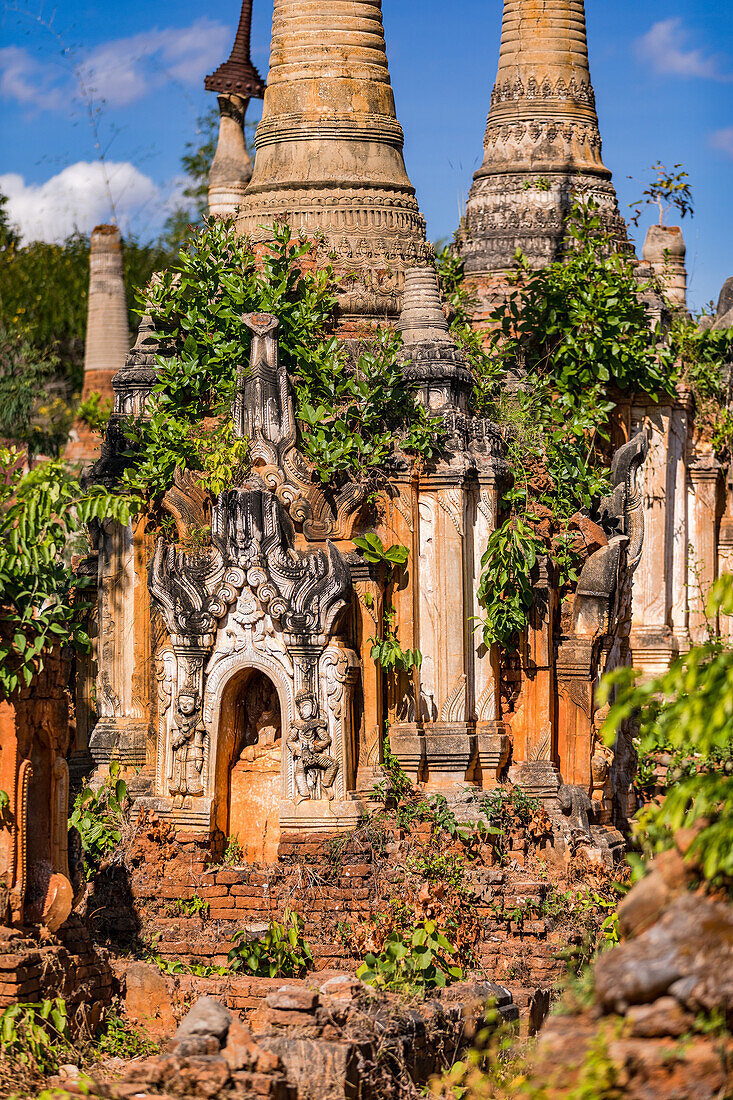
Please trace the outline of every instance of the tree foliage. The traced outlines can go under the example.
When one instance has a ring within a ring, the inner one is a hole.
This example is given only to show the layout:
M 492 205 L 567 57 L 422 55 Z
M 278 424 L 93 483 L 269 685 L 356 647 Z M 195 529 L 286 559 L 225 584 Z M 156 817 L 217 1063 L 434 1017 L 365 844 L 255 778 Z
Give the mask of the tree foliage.
M 688 215 L 693 216 L 694 212 L 693 198 L 688 174 L 681 163 L 677 163 L 670 169 L 660 162 L 656 162 L 651 168 L 652 180 L 642 193 L 642 197 L 629 205 L 633 212 L 632 223 L 638 226 L 642 207 L 646 205 L 655 205 L 659 210 L 659 225 L 663 227 L 665 213 L 670 209 L 676 209 L 681 219 Z
M 484 373 L 476 395 L 481 411 L 504 424 L 513 481 L 502 497 L 506 517 L 490 538 L 480 589 L 486 641 L 513 647 L 527 621 L 531 586 L 529 574 L 537 554 L 547 553 L 557 566 L 560 584 L 577 579 L 578 560 L 568 532 L 568 521 L 581 509 L 587 509 L 608 487 L 608 422 L 616 391 L 672 395 L 675 381 L 674 352 L 651 326 L 641 297 L 647 288 L 637 280 L 630 255 L 617 249 L 603 227 L 596 202 L 576 202 L 568 218 L 567 232 L 570 248 L 564 260 L 532 272 L 521 258 L 511 288 L 491 317 Z M 500 386 L 495 379 L 514 378 L 513 387 Z
M 50 647 L 73 643 L 82 647 L 88 646 L 90 640 L 81 626 L 86 608 L 81 583 L 69 566 L 70 546 L 75 538 L 83 540 L 86 525 L 93 520 L 113 518 L 125 523 L 129 520 L 129 507 L 124 497 L 109 494 L 99 486 L 84 492 L 78 482 L 68 476 L 61 461 L 42 462 L 26 474 L 23 470 L 23 456 L 15 450 L 0 447 L 0 695 L 8 699 L 20 686 L 30 684 L 33 676 L 43 669 L 44 654 Z
M 707 880 L 733 882 L 733 664 L 733 650 L 716 636 L 676 660 L 665 674 L 646 682 L 639 682 L 639 674 L 627 667 L 610 673 L 601 684 L 598 702 L 613 701 L 603 729 L 608 744 L 613 744 L 623 723 L 633 720 L 639 724 L 638 752 L 642 759 L 653 754 L 682 752 L 689 762 L 680 779 L 669 788 L 662 802 L 652 804 L 642 811 L 636 828 L 645 849 L 651 853 L 671 846 L 676 829 L 697 827 L 698 831 L 689 855 L 697 859 Z M 726 575 L 715 584 L 706 610 L 712 621 L 720 614 L 733 615 L 733 578 Z
M 151 286 L 147 299 L 157 334 L 163 345 L 149 419 L 127 427 L 135 458 L 124 477 L 124 486 L 141 501 L 157 497 L 171 484 L 176 467 L 202 471 L 202 448 L 216 465 L 234 446 L 228 421 L 235 393 L 236 373 L 248 359 L 251 335 L 242 318 L 249 312 L 277 314 L 279 353 L 293 381 L 303 451 L 313 462 L 321 480 L 328 483 L 349 477 L 373 477 L 391 457 L 397 439 L 406 451 L 428 458 L 438 447 L 438 429 L 405 386 L 397 361 L 397 338 L 381 332 L 372 346 L 364 348 L 355 365 L 350 363 L 347 349 L 331 335 L 336 285 L 332 270 L 312 267 L 316 242 L 294 237 L 288 225 L 274 225 L 272 242 L 258 258 L 248 241 L 234 234 L 232 221 L 210 220 L 193 232 L 176 265 Z M 241 453 L 231 470 L 245 460 Z

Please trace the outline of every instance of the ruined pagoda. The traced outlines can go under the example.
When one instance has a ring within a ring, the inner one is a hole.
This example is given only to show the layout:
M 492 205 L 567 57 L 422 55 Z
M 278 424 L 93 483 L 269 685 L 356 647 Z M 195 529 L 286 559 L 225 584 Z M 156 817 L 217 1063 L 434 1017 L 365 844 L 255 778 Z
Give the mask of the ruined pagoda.
M 626 235 L 610 173 L 603 163 L 600 133 L 589 67 L 584 0 L 504 0 L 500 57 L 484 141 L 484 160 L 475 175 L 460 236 L 461 255 L 481 297 L 481 281 L 511 268 L 518 248 L 536 270 L 561 256 L 563 245 L 563 222 L 576 193 L 591 196 L 600 204 L 602 218 L 614 234 Z
M 344 284 L 340 302 L 341 314 L 361 321 L 397 320 L 406 269 L 429 260 L 431 251 L 425 240 L 425 227 L 403 159 L 403 131 L 397 120 L 387 61 L 380 0 L 310 0 L 275 0 L 270 68 L 263 113 L 255 138 L 257 153 L 254 172 L 241 207 L 238 228 L 256 242 L 264 240 L 275 217 L 283 217 L 311 237 L 322 234 L 337 271 L 352 276 Z
M 209 174 L 209 214 L 229 216 L 237 212 L 252 174 L 252 163 L 246 145 L 244 129 L 247 108 L 251 99 L 260 99 L 264 97 L 265 85 L 250 56 L 252 0 L 243 0 L 239 24 L 230 58 L 205 79 L 205 90 L 217 93 L 220 115 L 220 127 L 216 153 Z

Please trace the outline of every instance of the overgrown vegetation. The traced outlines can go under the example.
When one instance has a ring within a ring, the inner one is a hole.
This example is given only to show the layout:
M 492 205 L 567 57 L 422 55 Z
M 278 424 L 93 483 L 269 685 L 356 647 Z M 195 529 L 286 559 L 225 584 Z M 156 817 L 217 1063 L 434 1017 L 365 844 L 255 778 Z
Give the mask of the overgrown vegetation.
M 659 211 L 659 226 L 663 226 L 666 212 L 671 209 L 675 209 L 682 220 L 689 214 L 692 218 L 694 211 L 694 202 L 688 174 L 681 163 L 677 163 L 670 169 L 660 162 L 656 162 L 651 168 L 652 179 L 643 191 L 641 198 L 630 204 L 630 208 L 633 212 L 632 223 L 638 227 L 642 209 L 646 205 L 654 205 Z
M 229 968 L 233 972 L 243 972 L 266 977 L 303 977 L 313 966 L 313 955 L 310 947 L 303 937 L 304 922 L 300 916 L 288 908 L 284 914 L 282 923 L 272 920 L 268 930 L 262 937 L 251 939 L 246 931 L 240 930 L 232 935 L 233 945 L 228 955 Z
M 119 764 L 114 760 L 110 766 L 110 773 L 98 789 L 86 788 L 76 797 L 68 825 L 78 830 L 84 857 L 84 869 L 87 879 L 91 879 L 97 872 L 101 864 L 121 843 L 128 795 L 127 783 L 119 776 Z
M 86 524 L 106 518 L 129 521 L 128 501 L 97 486 L 85 491 L 66 471 L 61 460 L 40 463 L 26 474 L 22 454 L 12 449 L 0 448 L 0 693 L 8 699 L 20 686 L 28 686 L 44 666 L 44 655 L 49 648 L 72 644 L 85 649 L 90 640 L 82 626 L 89 603 L 85 598 L 85 586 L 70 568 L 70 556 L 75 544 L 86 546 Z
M 396 613 L 389 600 L 393 578 L 394 570 L 404 568 L 409 558 L 409 551 L 406 546 L 396 543 L 386 549 L 380 537 L 374 533 L 369 533 L 363 537 L 355 537 L 354 544 L 361 552 L 366 561 L 384 566 L 386 594 L 383 610 L 381 636 L 370 638 L 371 656 L 385 671 L 392 673 L 399 671 L 409 672 L 422 665 L 422 653 L 417 649 L 404 649 L 400 643 L 395 625 Z M 368 593 L 365 598 L 366 607 L 373 610 L 374 604 L 373 597 Z
M 443 988 L 451 982 L 463 978 L 462 968 L 454 965 L 452 960 L 457 951 L 434 921 L 424 920 L 415 925 L 411 933 L 407 935 L 394 930 L 386 937 L 381 951 L 377 954 L 369 953 L 356 973 L 363 981 L 380 989 L 402 993 L 409 996 L 422 996 L 429 990 Z
M 424 459 L 434 455 L 440 442 L 437 427 L 404 385 L 397 359 L 399 337 L 383 329 L 352 365 L 346 347 L 331 335 L 337 281 L 330 267 L 313 268 L 319 243 L 294 237 L 286 224 L 273 225 L 273 240 L 258 260 L 249 242 L 234 234 L 231 220 L 208 220 L 200 230 L 194 231 L 176 263 L 148 288 L 147 305 L 163 346 L 149 419 L 127 427 L 134 458 L 123 479 L 123 489 L 140 502 L 158 499 L 172 483 L 176 467 L 200 472 L 201 483 L 213 493 L 234 484 L 246 465 L 245 444 L 232 438 L 229 414 L 235 393 L 237 369 L 247 362 L 251 334 L 241 318 L 248 312 L 273 313 L 279 318 L 279 352 L 294 385 L 302 448 L 325 484 L 351 477 L 368 481 L 379 478 L 398 443 L 402 449 Z M 212 467 L 220 476 L 212 479 Z
M 711 440 L 717 459 L 723 464 L 729 463 L 733 457 L 733 415 L 729 407 L 731 396 L 731 374 L 733 370 L 733 330 L 703 328 L 684 314 L 675 318 L 671 334 L 672 344 L 678 360 L 680 381 L 692 389 L 696 404 L 696 431 Z
M 0 1058 L 18 1066 L 19 1072 L 45 1076 L 56 1071 L 62 1058 L 71 1051 L 71 1036 L 69 1019 L 65 1002 L 60 998 L 50 998 L 38 1003 L 17 1002 L 0 1011 Z
M 487 349 L 474 350 L 472 335 L 464 343 L 479 381 L 475 397 L 479 410 L 504 425 L 513 483 L 503 496 L 504 519 L 492 534 L 484 559 L 481 592 L 484 642 L 514 648 L 526 624 L 531 602 L 531 572 L 538 555 L 547 554 L 556 567 L 560 585 L 576 580 L 581 560 L 568 523 L 580 509 L 587 508 L 608 488 L 608 423 L 615 391 L 672 394 L 675 380 L 674 352 L 650 326 L 642 295 L 647 288 L 637 280 L 631 256 L 617 248 L 604 229 L 596 203 L 577 201 L 568 217 L 567 230 L 570 247 L 566 259 L 535 272 L 520 258 L 510 291 L 492 316 Z M 466 305 L 461 302 L 460 271 L 443 260 L 443 279 L 458 310 L 455 326 L 466 329 Z M 515 387 L 506 387 L 506 378 L 515 378 Z

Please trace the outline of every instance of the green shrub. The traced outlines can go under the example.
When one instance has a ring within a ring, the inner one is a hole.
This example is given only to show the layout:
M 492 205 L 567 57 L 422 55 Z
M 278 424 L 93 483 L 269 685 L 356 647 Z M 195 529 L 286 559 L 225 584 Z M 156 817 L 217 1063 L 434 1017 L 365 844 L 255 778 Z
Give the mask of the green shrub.
M 313 957 L 310 947 L 301 934 L 305 923 L 296 913 L 286 908 L 282 924 L 272 920 L 267 932 L 259 939 L 249 940 L 246 931 L 240 930 L 232 936 L 234 944 L 228 955 L 229 968 L 234 972 L 243 971 L 257 976 L 274 977 L 303 977 L 313 966 Z
M 395 931 L 389 934 L 379 955 L 367 954 L 363 964 L 357 971 L 357 976 L 365 982 L 378 988 L 414 996 L 424 996 L 427 991 L 445 986 L 463 977 L 463 969 L 452 964 L 451 957 L 456 953 L 454 947 L 433 921 L 421 921 L 415 927 L 411 935 Z
M 230 411 L 236 388 L 236 373 L 247 358 L 252 334 L 241 318 L 249 312 L 272 313 L 279 318 L 279 353 L 293 383 L 302 448 L 324 484 L 351 478 L 370 480 L 381 473 L 396 445 L 421 458 L 432 457 L 439 445 L 439 428 L 405 385 L 398 360 L 399 337 L 384 328 L 352 364 L 347 348 L 332 335 L 337 283 L 331 268 L 314 269 L 306 264 L 319 248 L 315 241 L 293 237 L 290 227 L 279 222 L 272 227 L 272 240 L 258 259 L 250 243 L 235 233 L 232 220 L 210 219 L 192 233 L 173 268 L 149 286 L 147 304 L 165 351 L 158 359 L 158 376 L 147 419 L 127 425 L 133 460 L 123 476 L 123 485 L 142 509 L 168 490 L 177 467 L 200 472 L 202 484 L 214 494 L 242 478 L 248 457 L 242 443 L 231 439 Z M 220 427 L 205 432 L 201 422 L 214 417 Z M 231 463 L 232 448 L 240 448 Z
M 0 1056 L 31 1072 L 46 1075 L 56 1072 L 60 1063 L 73 1054 L 66 1004 L 62 998 L 46 999 L 39 1003 L 18 1003 L 11 1005 L 0 1012 Z
M 23 470 L 23 455 L 12 449 L 0 447 L 0 696 L 8 697 L 42 670 L 47 649 L 72 644 L 87 650 L 90 641 L 81 624 L 90 605 L 84 598 L 84 585 L 68 566 L 74 539 L 82 539 L 86 547 L 85 525 L 94 519 L 113 518 L 125 523 L 129 521 L 129 505 L 124 496 L 113 496 L 99 486 L 85 492 L 74 478 L 70 478 L 61 461 L 41 462 L 26 474 Z
M 603 729 L 608 744 L 613 744 L 623 723 L 637 721 L 639 730 L 638 747 L 642 758 L 668 748 L 695 760 L 669 786 L 663 799 L 641 810 L 636 832 L 648 856 L 671 846 L 675 830 L 694 827 L 699 830 L 688 854 L 699 862 L 704 879 L 729 885 L 733 880 L 733 782 L 730 775 L 733 756 L 733 652 L 716 636 L 677 659 L 665 674 L 642 683 L 633 669 L 619 669 L 605 676 L 599 688 L 599 703 L 611 699 L 611 707 Z M 733 615 L 733 579 L 728 574 L 715 583 L 706 611 L 712 621 L 718 614 Z
M 118 847 L 121 842 L 128 790 L 125 781 L 119 778 L 119 764 L 114 760 L 110 766 L 110 774 L 97 791 L 87 787 L 77 796 L 69 822 L 70 826 L 76 828 L 80 836 L 84 858 L 84 867 L 87 878 L 91 879 L 98 870 L 103 859 Z

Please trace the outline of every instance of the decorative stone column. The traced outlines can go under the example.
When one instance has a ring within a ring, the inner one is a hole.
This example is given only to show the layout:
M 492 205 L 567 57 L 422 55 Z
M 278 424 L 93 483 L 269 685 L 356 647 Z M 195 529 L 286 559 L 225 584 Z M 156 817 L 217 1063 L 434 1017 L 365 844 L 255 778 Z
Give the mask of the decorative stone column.
M 466 414 L 473 385 L 473 377 L 466 364 L 465 358 L 450 334 L 448 324 L 442 309 L 435 265 L 409 269 L 405 275 L 405 291 L 398 329 L 402 333 L 403 345 L 401 356 L 404 377 L 413 387 L 418 398 L 432 415 Z
M 102 526 L 99 537 L 98 594 L 99 635 L 98 642 L 97 707 L 99 717 L 89 737 L 89 750 L 96 766 L 106 769 L 114 759 L 127 767 L 144 767 L 147 762 L 147 743 L 150 730 L 151 706 L 149 677 L 151 657 L 150 623 L 151 617 L 147 577 L 147 568 L 153 549 L 150 537 L 144 533 L 144 519 L 126 526 L 110 520 Z
M 465 542 L 467 518 L 467 501 L 463 479 L 457 471 L 446 468 L 421 478 L 419 487 L 418 640 L 423 659 L 420 671 L 420 704 L 424 731 L 428 780 L 431 786 L 442 787 L 464 783 L 471 776 L 475 751 L 475 740 L 469 714 L 468 654 L 472 601 L 467 593 Z
M 691 464 L 689 472 L 691 486 L 690 497 L 691 519 L 689 596 L 690 602 L 690 635 L 693 644 L 699 644 L 707 640 L 710 626 L 715 630 L 716 623 L 708 623 L 705 607 L 717 575 L 718 553 L 717 540 L 718 488 L 720 476 L 720 468 L 713 454 L 700 456 Z
M 733 468 L 729 466 L 726 477 L 725 494 L 725 511 L 720 522 L 718 538 L 718 577 L 726 574 L 733 575 Z M 720 615 L 720 632 L 729 645 L 733 644 L 733 616 Z
M 493 274 L 510 270 L 519 248 L 534 269 L 541 268 L 561 256 L 564 244 L 564 220 L 577 192 L 598 201 L 603 222 L 622 241 L 626 236 L 610 174 L 602 160 L 599 126 L 589 68 L 584 0 L 504 0 L 500 58 L 485 135 L 483 164 L 475 174 L 460 235 L 459 249 L 480 302 L 477 317 L 482 317 L 490 307 Z
M 407 564 L 385 598 L 390 601 L 400 644 L 404 650 L 418 648 L 418 609 L 419 537 L 417 484 L 414 475 L 406 474 L 391 479 L 383 522 L 385 545 L 397 544 L 407 546 L 410 552 Z M 389 726 L 388 732 L 390 747 L 406 774 L 415 782 L 422 778 L 425 764 L 425 741 L 420 712 L 420 685 L 417 670 L 411 673 L 400 671 L 387 677 L 387 715 Z
M 265 85 L 251 60 L 250 51 L 252 0 L 243 0 L 239 24 L 232 52 L 228 60 L 205 79 L 205 90 L 217 92 L 220 115 L 220 127 L 216 152 L 209 175 L 209 211 L 211 215 L 234 216 L 239 209 L 247 185 L 252 175 L 252 164 L 246 145 L 244 127 L 247 108 L 251 97 L 260 99 L 264 96 Z
M 652 225 L 648 230 L 643 248 L 643 260 L 651 266 L 655 276 L 659 279 L 668 302 L 676 309 L 686 310 L 687 276 L 685 263 L 686 247 L 681 228 Z
M 669 526 L 672 545 L 671 610 L 671 626 L 676 653 L 686 653 L 690 648 L 689 616 L 689 549 L 690 543 L 688 509 L 688 471 L 689 453 L 693 422 L 693 399 L 690 390 L 679 388 L 677 401 L 671 411 L 669 434 L 668 476 L 671 482 L 667 491 L 672 514 Z
M 471 588 L 473 599 L 474 628 L 472 637 L 473 689 L 473 708 L 475 716 L 478 767 L 477 780 L 484 789 L 495 785 L 509 756 L 510 742 L 507 725 L 501 720 L 499 681 L 499 655 L 496 647 L 487 647 L 483 640 L 480 624 L 483 613 L 477 597 L 482 572 L 481 561 L 487 547 L 489 537 L 496 525 L 499 492 L 494 471 L 481 470 L 470 504 L 472 523 L 468 525 L 472 533 Z
M 633 610 L 630 640 L 633 665 L 649 678 L 665 672 L 677 651 L 671 625 L 671 613 L 674 567 L 674 531 L 675 505 L 681 502 L 682 488 L 675 483 L 679 477 L 684 482 L 684 462 L 679 453 L 680 441 L 678 436 L 671 437 L 672 408 L 668 405 L 652 404 L 632 409 L 632 431 L 643 424 L 647 425 L 650 442 L 649 455 L 641 471 L 641 490 L 644 519 L 644 541 L 641 560 L 634 576 L 633 587 Z
M 354 607 L 355 643 L 362 664 L 360 722 L 357 730 L 355 791 L 365 793 L 370 792 L 381 777 L 380 766 L 382 762 L 382 732 L 384 728 L 383 691 L 383 675 L 381 667 L 371 656 L 372 640 L 381 638 L 384 618 L 384 590 L 383 579 L 375 575 L 374 567 L 354 554 L 350 559 L 351 578 L 355 595 Z
M 258 243 L 268 239 L 268 227 L 280 216 L 311 237 L 323 233 L 327 252 L 335 252 L 334 269 L 353 277 L 344 282 L 340 293 L 341 318 L 371 322 L 396 318 L 400 306 L 405 269 L 428 260 L 432 251 L 425 241 L 425 226 L 403 160 L 403 133 L 396 116 L 387 63 L 380 0 L 308 0 L 275 0 L 270 66 L 262 119 L 256 131 L 256 164 L 240 210 L 237 228 Z
M 104 401 L 112 403 L 114 399 L 112 380 L 116 373 L 123 368 L 130 348 L 130 338 L 124 277 L 122 236 L 117 226 L 103 225 L 93 229 L 90 242 L 90 271 L 82 398 L 84 401 L 97 392 Z M 77 422 L 65 451 L 65 457 L 69 462 L 87 464 L 99 457 L 102 440 L 85 425 Z
M 556 611 L 556 584 L 549 558 L 538 558 L 533 583 L 534 600 L 526 637 L 521 643 L 520 651 L 522 663 L 523 681 L 519 702 L 511 722 L 513 761 L 508 773 L 511 781 L 520 786 L 534 798 L 549 799 L 556 797 L 560 784 L 560 775 L 555 759 L 557 754 L 556 733 L 554 627 Z

